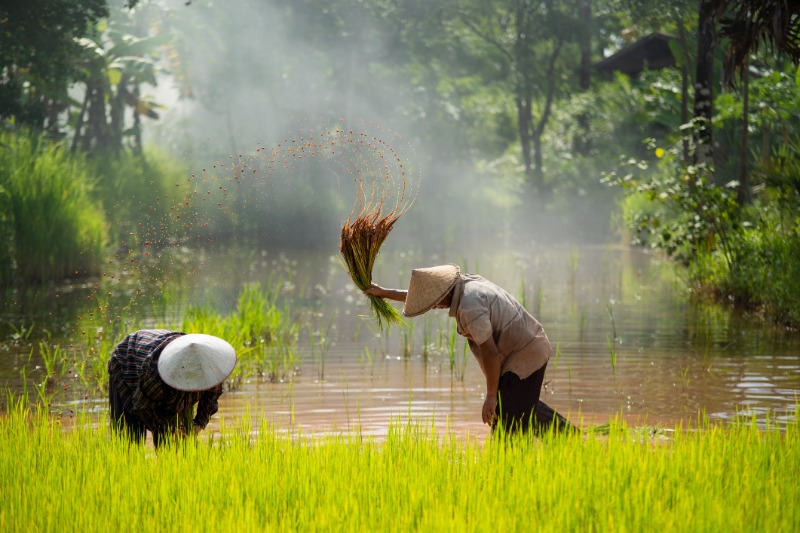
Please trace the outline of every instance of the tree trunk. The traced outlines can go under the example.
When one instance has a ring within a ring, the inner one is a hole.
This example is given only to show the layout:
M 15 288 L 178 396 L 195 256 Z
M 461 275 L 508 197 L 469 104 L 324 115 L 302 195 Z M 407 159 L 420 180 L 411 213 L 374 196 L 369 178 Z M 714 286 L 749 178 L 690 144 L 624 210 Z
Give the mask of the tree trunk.
M 580 0 L 578 8 L 578 14 L 581 24 L 582 31 L 578 38 L 581 53 L 579 83 L 580 89 L 584 91 L 590 89 L 591 75 L 591 37 L 592 19 L 591 0 Z
M 689 86 L 690 70 L 689 72 L 690 60 L 688 50 L 688 44 L 683 17 L 679 16 L 677 22 L 680 46 L 683 53 L 681 69 L 681 124 L 687 124 L 689 120 L 688 104 L 689 102 Z M 690 147 L 689 140 L 686 135 L 682 135 L 682 152 L 684 164 L 688 165 L 690 162 Z
M 89 85 L 87 83 L 86 88 L 86 93 L 78 116 L 76 122 L 74 135 L 70 150 L 71 152 L 75 152 L 81 139 L 82 128 L 84 124 L 84 120 L 91 94 Z
M 528 94 L 526 98 L 518 93 L 517 98 L 518 130 L 524 167 L 524 174 L 529 184 L 535 186 L 532 170 L 533 170 L 533 165 L 531 157 L 531 124 L 532 120 L 531 113 L 531 98 Z
M 546 97 L 544 107 L 538 121 L 532 131 L 534 146 L 535 169 L 533 175 L 538 187 L 544 188 L 543 160 L 541 146 L 541 138 L 552 111 L 552 106 L 555 96 L 556 81 L 555 76 L 555 65 L 559 56 L 564 40 L 559 40 L 556 44 L 552 54 L 548 63 L 546 78 Z
M 712 132 L 713 98 L 712 88 L 713 78 L 713 57 L 716 38 L 714 13 L 717 0 L 701 0 L 699 8 L 696 73 L 695 80 L 695 91 L 694 114 L 696 122 L 695 140 L 696 144 L 694 158 L 695 164 L 705 164 L 710 167 L 713 162 L 713 137 Z
M 534 182 L 538 184 L 538 188 L 540 191 L 543 187 L 544 176 L 543 173 L 543 165 L 542 148 L 541 135 L 533 135 L 533 149 L 534 161 L 533 176 Z
M 742 72 L 743 84 L 742 123 L 742 133 L 739 168 L 739 185 L 737 191 L 737 199 L 740 206 L 751 203 L 750 183 L 747 165 L 748 156 L 749 112 L 749 69 L 747 64 Z
M 82 147 L 84 151 L 88 153 L 94 148 L 101 150 L 107 146 L 107 130 L 104 86 L 102 82 L 95 79 L 89 83 L 90 95 L 86 133 L 82 140 Z
M 580 52 L 579 85 L 581 91 L 586 91 L 590 88 L 591 82 L 591 39 L 592 19 L 591 0 L 580 0 L 578 8 L 578 14 L 581 24 L 581 31 L 578 37 Z M 578 129 L 576 136 L 573 140 L 573 148 L 580 154 L 587 155 L 590 149 L 589 136 L 589 116 L 588 112 L 583 112 L 577 117 Z
M 138 105 L 140 95 L 140 86 L 138 81 L 135 81 L 133 91 L 134 101 L 138 104 L 134 107 L 133 118 L 133 126 L 134 144 L 133 151 L 135 155 L 141 157 L 143 154 L 141 127 L 141 115 L 139 111 Z
M 120 152 L 122 145 L 122 141 L 124 126 L 124 119 L 125 99 L 129 75 L 123 74 L 117 87 L 117 94 L 112 98 L 110 98 L 110 120 L 109 147 L 116 155 Z

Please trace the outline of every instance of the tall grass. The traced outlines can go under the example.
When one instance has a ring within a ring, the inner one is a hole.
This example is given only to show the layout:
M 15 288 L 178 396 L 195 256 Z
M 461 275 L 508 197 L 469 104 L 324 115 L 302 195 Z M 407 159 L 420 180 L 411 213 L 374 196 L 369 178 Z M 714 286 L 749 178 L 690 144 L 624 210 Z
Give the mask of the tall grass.
M 334 340 L 332 333 L 334 326 L 334 322 L 337 312 L 332 312 L 328 320 L 327 325 L 324 329 L 322 327 L 310 325 L 308 327 L 309 341 L 309 345 L 311 353 L 311 359 L 317 364 L 318 370 L 318 376 L 321 380 L 325 378 L 325 371 L 326 355 Z
M 163 244 L 167 234 L 177 234 L 176 225 L 168 215 L 171 207 L 181 201 L 175 184 L 185 181 L 190 172 L 179 163 L 150 148 L 143 157 L 125 153 L 117 155 L 101 155 L 92 159 L 89 164 L 92 174 L 97 177 L 94 194 L 100 201 L 109 219 L 112 242 L 126 241 L 131 244 L 130 236 L 134 235 L 141 242 L 151 242 L 155 244 Z M 191 206 L 196 210 L 198 206 Z
M 433 427 L 396 423 L 383 441 L 347 436 L 292 439 L 281 435 L 265 418 L 254 428 L 247 417 L 236 427 L 224 426 L 220 434 L 153 451 L 109 436 L 105 418 L 78 414 L 74 427 L 67 431 L 35 409 L 12 399 L 8 415 L 0 419 L 0 528 L 4 531 L 254 531 L 688 531 L 797 531 L 800 526 L 800 486 L 795 482 L 800 472 L 800 431 L 797 415 L 784 431 L 760 430 L 752 422 L 726 428 L 703 421 L 701 431 L 676 430 L 667 442 L 613 423 L 607 436 L 576 437 L 548 435 L 541 439 L 477 441 L 438 435 Z
M 92 195 L 93 186 L 84 159 L 67 153 L 60 145 L 44 143 L 39 137 L 5 134 L 0 137 L 0 239 L 4 245 L 0 249 L 0 281 L 7 283 L 16 278 L 29 282 L 59 280 L 67 277 L 93 275 L 98 273 L 108 239 L 104 212 Z
M 238 362 L 227 383 L 233 389 L 246 378 L 255 374 L 269 381 L 286 378 L 293 372 L 299 361 L 297 346 L 300 327 L 298 322 L 294 320 L 291 308 L 286 302 L 280 307 L 277 300 L 283 283 L 278 281 L 264 287 L 259 283 L 245 285 L 239 295 L 236 310 L 223 317 L 211 305 L 190 306 L 180 328 L 187 333 L 204 333 L 220 337 L 228 341 L 237 352 Z
M 776 214 L 765 211 L 759 212 L 758 225 L 743 229 L 732 237 L 731 247 L 736 258 L 734 266 L 729 268 L 719 253 L 707 252 L 699 254 L 698 260 L 690 269 L 691 278 L 706 287 L 719 298 L 732 299 L 747 308 L 764 310 L 765 314 L 777 322 L 795 326 L 800 325 L 800 230 L 800 219 L 785 221 Z

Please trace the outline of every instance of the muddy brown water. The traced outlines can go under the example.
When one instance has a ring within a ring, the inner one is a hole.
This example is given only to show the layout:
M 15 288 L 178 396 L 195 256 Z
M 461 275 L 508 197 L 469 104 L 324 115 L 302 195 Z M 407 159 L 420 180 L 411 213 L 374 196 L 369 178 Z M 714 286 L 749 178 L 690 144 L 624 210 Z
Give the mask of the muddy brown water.
M 384 250 L 374 271 L 377 283 L 405 289 L 410 268 L 457 261 L 464 271 L 483 275 L 511 291 L 542 322 L 554 348 L 545 379 L 544 400 L 584 428 L 619 416 L 631 424 L 669 427 L 695 425 L 701 413 L 716 421 L 746 416 L 782 424 L 794 417 L 800 396 L 800 334 L 719 305 L 694 303 L 671 267 L 640 249 L 621 246 L 566 246 L 541 252 L 531 246 L 528 252 L 477 257 Z M 308 329 L 301 329 L 295 370 L 283 379 L 269 381 L 253 376 L 225 394 L 207 431 L 219 432 L 221 425 L 242 425 L 249 419 L 255 432 L 263 421 L 294 435 L 349 434 L 385 436 L 391 424 L 419 423 L 466 436 L 485 437 L 487 430 L 479 418 L 486 382 L 462 339 L 456 339 L 453 358 L 448 347 L 451 327 L 446 311 L 433 311 L 409 321 L 410 327 L 381 332 L 369 316 L 365 299 L 350 282 L 334 254 L 302 251 L 205 250 L 180 262 L 193 266 L 165 285 L 171 297 L 184 303 L 171 309 L 151 309 L 151 316 L 128 320 L 130 330 L 160 322 L 194 302 L 211 302 L 223 313 L 232 308 L 243 282 L 291 279 L 282 289 L 294 308 L 312 307 L 305 320 L 315 329 L 327 333 L 328 344 L 312 346 Z M 38 342 L 46 337 L 36 328 L 29 338 L 20 338 L 18 325 L 35 316 L 36 309 L 17 296 L 5 302 L 4 322 L 17 325 L 4 330 L 0 377 L 13 392 L 23 390 L 22 369 L 31 388 L 42 377 Z M 54 391 L 53 411 L 63 417 L 82 409 L 105 411 L 106 399 L 87 393 L 76 383 Z M 39 322 L 52 321 L 48 342 L 59 341 L 58 320 L 72 320 L 67 301 L 82 302 L 94 285 L 60 287 L 61 314 L 51 305 Z

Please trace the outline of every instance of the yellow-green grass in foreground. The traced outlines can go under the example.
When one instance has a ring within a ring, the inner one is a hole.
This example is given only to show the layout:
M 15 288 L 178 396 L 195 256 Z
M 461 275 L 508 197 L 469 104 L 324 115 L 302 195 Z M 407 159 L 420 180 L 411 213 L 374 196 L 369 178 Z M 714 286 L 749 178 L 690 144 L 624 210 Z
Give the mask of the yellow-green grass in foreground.
M 380 442 L 352 437 L 291 439 L 280 435 L 265 419 L 255 433 L 243 420 L 239 428 L 223 428 L 221 435 L 155 451 L 110 437 L 102 415 L 81 415 L 76 427 L 66 431 L 39 410 L 11 400 L 8 414 L 0 420 L 0 531 L 10 531 L 438 531 L 797 531 L 800 527 L 800 461 L 800 432 L 796 418 L 780 431 L 760 429 L 750 422 L 724 429 L 705 422 L 702 431 L 676 430 L 667 443 L 644 439 L 620 424 L 607 436 L 563 437 L 551 435 L 540 440 L 519 439 L 510 444 L 490 439 L 483 443 L 438 435 L 433 428 L 399 424 Z

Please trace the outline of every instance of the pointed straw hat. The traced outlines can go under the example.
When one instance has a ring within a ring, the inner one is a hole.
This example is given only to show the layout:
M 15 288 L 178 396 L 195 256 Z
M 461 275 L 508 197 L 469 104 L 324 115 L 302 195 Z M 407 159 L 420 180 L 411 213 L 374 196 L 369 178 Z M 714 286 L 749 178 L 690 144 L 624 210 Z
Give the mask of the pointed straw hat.
M 182 391 L 200 391 L 209 389 L 221 383 L 230 375 L 237 361 L 235 351 L 229 343 L 217 337 L 204 334 L 188 334 L 177 337 L 173 340 L 162 350 L 157 363 L 158 372 L 162 380 L 169 386 Z
M 419 315 L 431 309 L 448 294 L 460 278 L 460 270 L 458 266 L 453 264 L 447 264 L 433 267 L 416 269 L 412 271 L 403 312 L 404 316 L 411 317 Z

